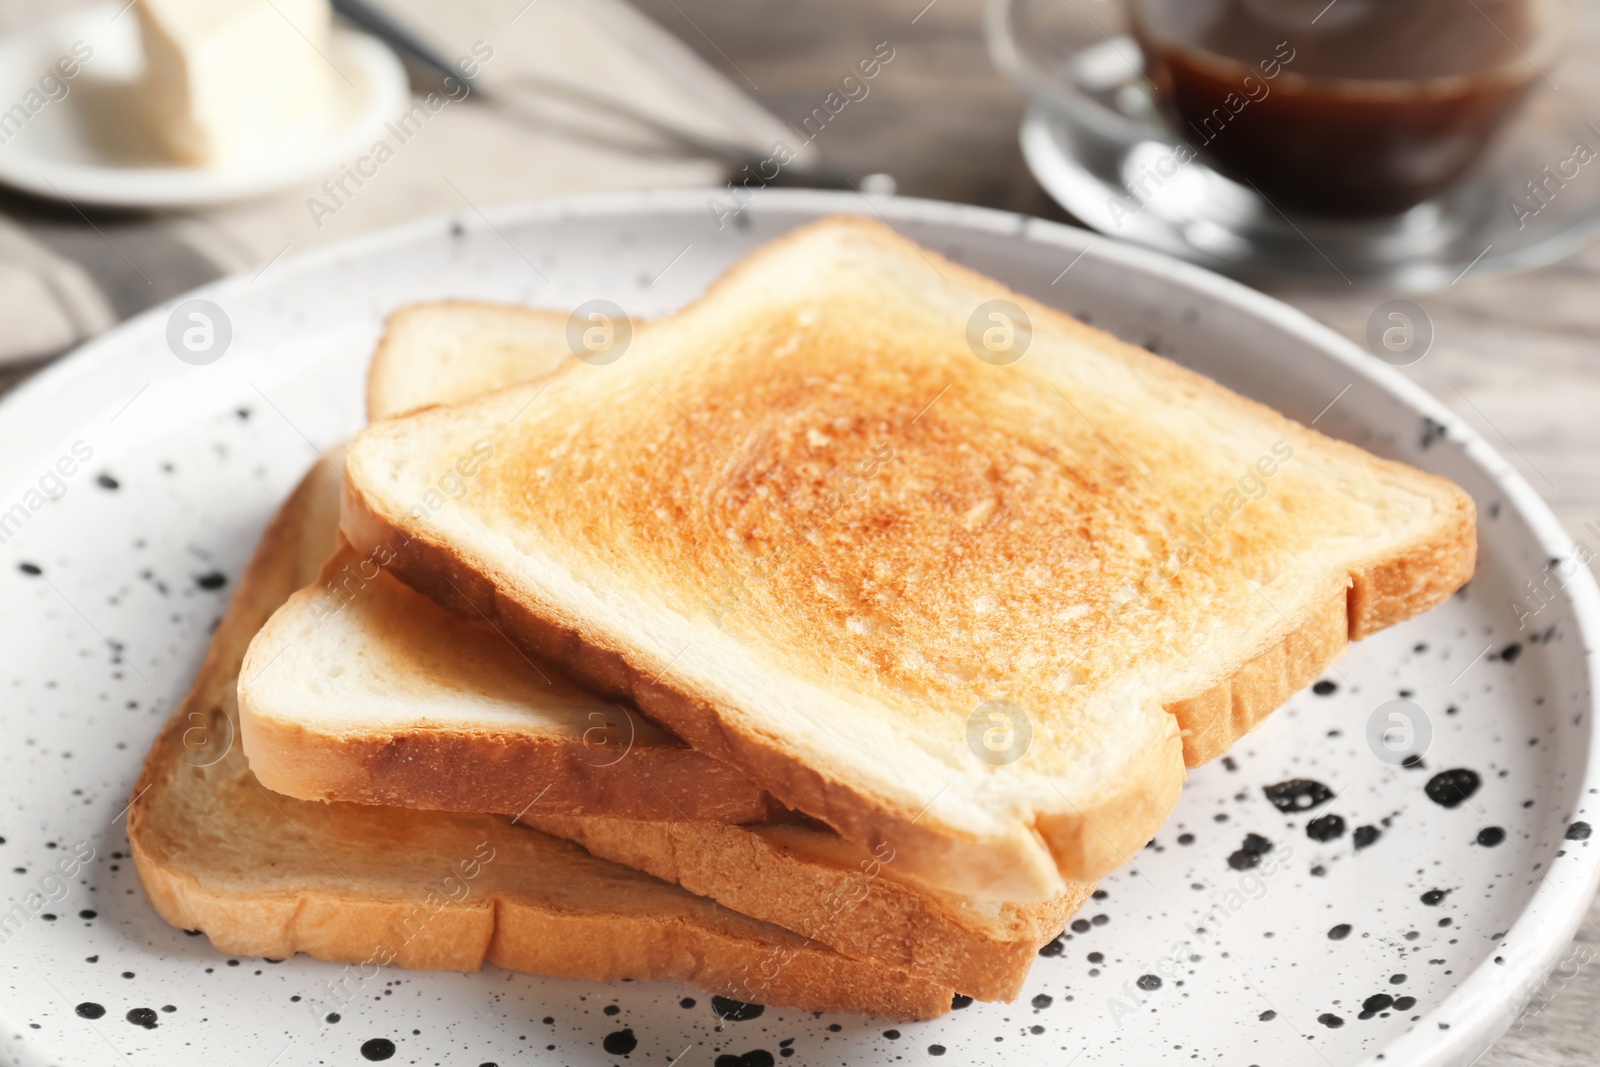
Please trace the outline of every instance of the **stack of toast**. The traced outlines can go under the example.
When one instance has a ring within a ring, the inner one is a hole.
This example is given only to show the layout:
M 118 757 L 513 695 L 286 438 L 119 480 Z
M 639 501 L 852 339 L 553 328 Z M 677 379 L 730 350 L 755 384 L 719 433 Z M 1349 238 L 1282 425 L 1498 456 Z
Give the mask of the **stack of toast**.
M 943 1014 L 955 995 L 1007 1001 L 1100 879 L 1145 844 L 1175 806 L 1186 768 L 1218 756 L 1359 638 L 1439 603 L 1471 576 L 1476 538 L 1471 499 L 1450 483 L 1333 440 L 859 219 L 827 219 L 761 248 L 678 314 L 633 326 L 627 351 L 593 359 L 564 313 L 463 303 L 412 306 L 393 315 L 369 371 L 368 425 L 341 455 L 321 459 L 268 527 L 188 696 L 151 749 L 128 816 L 133 855 L 157 911 L 229 952 L 465 971 L 485 962 L 557 977 L 676 979 L 730 999 L 912 1019 Z

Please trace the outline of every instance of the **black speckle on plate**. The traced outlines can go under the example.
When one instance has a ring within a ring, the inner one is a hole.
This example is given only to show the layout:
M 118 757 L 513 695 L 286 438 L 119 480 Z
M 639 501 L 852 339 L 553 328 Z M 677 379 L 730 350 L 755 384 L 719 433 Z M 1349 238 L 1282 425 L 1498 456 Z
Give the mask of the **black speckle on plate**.
M 226 583 L 226 576 L 217 571 L 212 571 L 195 578 L 196 585 L 201 589 L 212 591 L 222 588 Z
M 1333 681 L 1324 679 L 1316 682 L 1312 687 L 1312 692 L 1319 696 L 1329 696 L 1335 693 L 1338 688 L 1337 684 Z
M 36 564 L 29 562 L 20 562 L 17 569 L 22 573 L 31 576 L 38 576 L 42 574 L 42 568 Z
M 739 1001 L 731 998 L 712 996 L 711 1005 L 717 1015 L 726 1020 L 742 1022 L 752 1020 L 761 1016 L 765 1010 L 763 1005 Z
M 1420 898 L 1421 902 L 1425 905 L 1430 906 L 1436 906 L 1443 902 L 1450 890 L 1436 888 L 1423 893 Z
M 101 1018 L 106 1014 L 106 1010 L 101 1004 L 94 1002 L 82 1002 L 76 1006 L 75 1011 L 77 1015 L 83 1018 L 93 1020 Z
M 1506 834 L 1505 830 L 1499 827 L 1488 827 L 1481 830 L 1475 839 L 1480 846 L 1489 847 L 1497 846 L 1505 840 Z
M 1523 650 L 1521 644 L 1514 643 L 1509 645 L 1500 652 L 1500 659 L 1508 663 L 1515 662 Z
M 1249 833 L 1245 837 L 1240 848 L 1231 854 L 1227 860 L 1228 866 L 1235 870 L 1246 870 L 1258 865 L 1262 856 L 1272 850 L 1272 843 L 1266 838 L 1256 833 Z
M 108 473 L 102 473 L 97 476 L 96 481 L 98 486 L 109 491 L 114 491 L 120 489 L 120 484 L 117 479 Z
M 773 1067 L 775 1059 L 770 1052 L 762 1049 L 755 1049 L 740 1055 L 727 1054 L 719 1055 L 714 1062 L 714 1067 Z
M 1416 997 L 1405 996 L 1395 999 L 1393 1006 L 1396 1010 L 1405 1011 L 1409 1010 L 1415 1006 L 1416 1002 Z
M 1423 416 L 1419 441 L 1419 445 L 1422 450 L 1426 451 L 1439 441 L 1445 439 L 1447 429 L 1445 425 L 1427 416 Z
M 1394 1005 L 1394 999 L 1391 995 L 1380 993 L 1369 997 L 1363 1001 L 1362 1010 L 1358 1017 L 1363 1020 L 1372 1018 L 1380 1012 L 1388 1010 Z
M 1032 1005 L 1035 1009 L 1044 1009 L 1050 1007 L 1053 1002 L 1053 998 L 1050 995 L 1041 993 L 1034 996 L 1031 1001 Z
M 1352 833 L 1353 846 L 1358 850 L 1365 848 L 1376 842 L 1381 835 L 1381 831 L 1377 827 L 1370 825 L 1363 825 L 1355 829 Z
M 1286 813 L 1302 812 L 1315 809 L 1333 798 L 1334 792 L 1322 783 L 1311 779 L 1296 778 L 1262 787 L 1264 794 L 1277 810 Z
M 1307 836 L 1312 840 L 1323 842 L 1338 839 L 1344 834 L 1346 826 L 1344 819 L 1339 815 L 1331 813 L 1311 820 L 1307 823 L 1306 830 Z
M 1327 935 L 1330 940 L 1343 940 L 1351 933 L 1352 929 L 1351 924 L 1345 923 L 1341 923 L 1330 928 Z
M 1590 825 L 1583 821 L 1575 821 L 1565 831 L 1565 840 L 1586 840 L 1591 836 L 1592 830 Z
M 1344 1026 L 1344 1020 L 1338 1015 L 1331 1013 L 1324 1013 L 1318 1016 L 1318 1022 L 1331 1029 L 1336 1029 Z
M 1138 988 L 1145 991 L 1154 991 L 1160 989 L 1162 985 L 1162 979 L 1154 974 L 1143 974 L 1135 981 Z
M 603 1039 L 602 1046 L 607 1053 L 613 1055 L 626 1055 L 632 1052 L 638 1046 L 638 1041 L 631 1028 L 627 1028 L 607 1035 Z
M 1424 787 L 1425 793 L 1430 800 L 1446 808 L 1455 808 L 1475 794 L 1482 783 L 1477 772 L 1464 768 L 1455 768 L 1439 772 L 1431 777 Z
M 369 1061 L 381 1061 L 390 1059 L 396 1053 L 396 1047 L 391 1040 L 384 1038 L 375 1038 L 365 1041 L 360 1047 L 360 1054 Z
M 155 1010 L 147 1007 L 140 1007 L 128 1010 L 125 1017 L 128 1022 L 137 1026 L 152 1030 L 158 1028 L 158 1017 Z

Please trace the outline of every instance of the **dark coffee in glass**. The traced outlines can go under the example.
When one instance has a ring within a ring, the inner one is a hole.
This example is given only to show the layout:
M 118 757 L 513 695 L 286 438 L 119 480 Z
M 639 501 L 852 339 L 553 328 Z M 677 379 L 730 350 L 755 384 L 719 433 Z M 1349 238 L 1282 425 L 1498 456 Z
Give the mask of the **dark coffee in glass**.
M 1252 187 L 1284 211 L 1345 217 L 1393 215 L 1439 194 L 1460 180 L 1524 101 L 1551 52 L 1552 4 L 1541 0 L 1314 0 L 1134 0 L 1128 11 L 1159 105 L 1181 137 L 1218 171 Z

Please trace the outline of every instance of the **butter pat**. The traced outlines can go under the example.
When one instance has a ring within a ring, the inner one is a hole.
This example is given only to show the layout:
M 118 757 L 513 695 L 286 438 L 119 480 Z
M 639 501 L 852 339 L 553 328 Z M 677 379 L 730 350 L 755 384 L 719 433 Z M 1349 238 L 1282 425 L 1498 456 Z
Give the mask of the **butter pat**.
M 142 87 L 144 111 L 152 138 L 165 156 L 191 165 L 224 165 L 258 159 L 323 136 L 336 118 L 339 72 L 332 66 L 330 42 L 331 11 L 327 0 L 139 0 L 134 6 L 139 16 L 146 66 Z

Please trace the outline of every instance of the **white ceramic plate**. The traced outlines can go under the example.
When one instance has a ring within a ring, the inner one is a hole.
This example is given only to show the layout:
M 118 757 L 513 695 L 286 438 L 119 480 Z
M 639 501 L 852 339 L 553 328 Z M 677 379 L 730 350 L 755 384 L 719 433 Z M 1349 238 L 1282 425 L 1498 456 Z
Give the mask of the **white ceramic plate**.
M 573 200 L 428 222 L 275 266 L 257 281 L 230 279 L 201 292 L 232 325 L 228 350 L 209 366 L 180 362 L 166 343 L 170 306 L 141 316 L 35 379 L 0 406 L 0 509 L 21 505 L 0 549 L 0 730 L 0 905 L 49 889 L 46 868 L 83 841 L 96 853 L 61 898 L 0 936 L 0 1052 L 24 1063 L 360 1063 L 392 1042 L 397 1063 L 612 1063 L 604 1038 L 630 1029 L 634 1062 L 726 1067 L 794 1062 L 1190 1063 L 1466 1065 L 1506 1027 L 1568 942 L 1594 890 L 1599 852 L 1572 825 L 1596 820 L 1592 676 L 1598 598 L 1584 567 L 1520 630 L 1508 598 L 1575 547 L 1527 485 L 1470 429 L 1392 370 L 1286 306 L 1200 270 L 1079 231 L 1001 213 L 923 202 L 775 191 L 759 193 L 737 224 L 719 230 L 701 192 Z M 669 983 L 590 984 L 488 970 L 468 977 L 397 972 L 327 1026 L 303 1006 L 338 969 L 312 960 L 228 960 L 156 918 L 127 859 L 120 815 L 146 746 L 188 683 L 261 526 L 315 455 L 359 426 L 363 369 L 386 312 L 409 301 L 463 296 L 567 308 L 600 297 L 646 317 L 673 310 L 756 244 L 820 214 L 880 210 L 906 235 L 1211 375 L 1325 431 L 1452 477 L 1477 499 L 1482 522 L 1479 576 L 1444 607 L 1354 647 L 1317 692 L 1302 692 L 1227 758 L 1194 772 L 1173 820 L 1036 965 L 1022 998 L 1013 1005 L 972 1004 L 930 1023 L 902 1024 L 768 1008 L 755 1020 L 721 1022 L 705 996 Z M 1404 692 L 1424 711 L 1433 736 L 1420 770 L 1377 759 L 1364 736 L 1375 711 Z M 1318 780 L 1338 795 L 1313 814 L 1342 816 L 1348 832 L 1324 843 L 1307 838 L 1307 815 L 1277 811 L 1263 787 L 1297 778 Z M 1434 774 L 1470 769 L 1482 783 L 1468 802 L 1447 809 L 1425 795 Z M 75 446 L 93 455 L 59 485 L 44 473 Z M 1277 845 L 1279 859 L 1248 869 L 1247 833 Z M 95 1021 L 74 1012 L 84 1002 L 106 1009 Z M 1357 827 L 1379 836 L 1357 851 Z
M 22 116 L 0 126 L 0 182 L 38 196 L 80 204 L 137 208 L 187 207 L 247 199 L 335 175 L 340 167 L 368 148 L 387 122 L 407 108 L 408 84 L 403 68 L 390 50 L 372 38 L 336 28 L 330 58 L 342 75 L 334 81 L 337 97 L 327 104 L 334 116 L 324 139 L 273 153 L 244 165 L 215 168 L 176 166 L 162 162 L 141 137 L 134 86 L 144 67 L 136 16 L 121 3 L 87 8 L 0 40 L 0 108 L 23 107 Z M 74 78 L 40 81 L 59 72 L 58 60 L 75 56 L 83 59 Z

